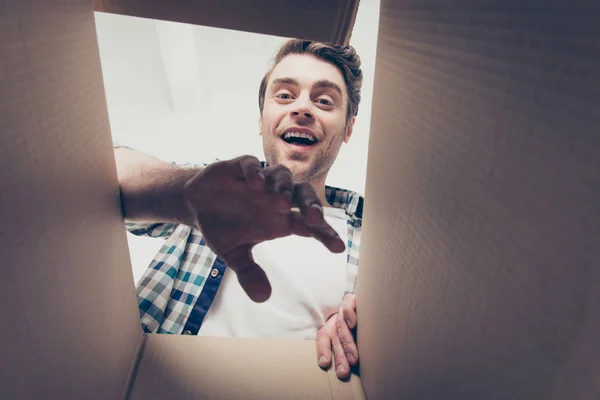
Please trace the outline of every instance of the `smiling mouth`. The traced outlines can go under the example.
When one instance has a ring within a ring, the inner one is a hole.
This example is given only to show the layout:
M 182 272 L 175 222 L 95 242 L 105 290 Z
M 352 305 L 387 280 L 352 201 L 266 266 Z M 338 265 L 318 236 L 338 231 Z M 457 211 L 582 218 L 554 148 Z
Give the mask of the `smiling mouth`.
M 288 132 L 281 136 L 281 139 L 287 143 L 299 146 L 307 147 L 315 145 L 318 141 L 313 135 L 308 133 L 294 132 Z

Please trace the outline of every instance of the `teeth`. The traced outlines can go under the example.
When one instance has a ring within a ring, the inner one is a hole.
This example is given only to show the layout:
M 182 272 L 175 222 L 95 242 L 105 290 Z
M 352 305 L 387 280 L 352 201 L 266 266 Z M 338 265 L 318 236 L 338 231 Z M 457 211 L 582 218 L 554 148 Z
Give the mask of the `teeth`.
M 308 139 L 314 142 L 317 139 L 312 135 L 307 133 L 299 132 L 288 132 L 283 135 L 284 140 L 285 139 L 293 137 L 296 137 Z

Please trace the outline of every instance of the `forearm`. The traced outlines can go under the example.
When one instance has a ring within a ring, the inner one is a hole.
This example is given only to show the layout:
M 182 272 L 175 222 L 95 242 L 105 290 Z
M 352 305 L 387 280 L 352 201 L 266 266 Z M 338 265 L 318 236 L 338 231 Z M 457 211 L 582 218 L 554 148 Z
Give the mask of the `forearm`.
M 115 153 L 118 177 L 121 193 L 121 201 L 124 218 L 128 221 L 135 222 L 164 222 L 192 224 L 191 212 L 188 207 L 183 196 L 183 187 L 191 178 L 199 172 L 200 168 L 183 168 L 174 166 L 149 155 L 123 148 L 116 148 Z

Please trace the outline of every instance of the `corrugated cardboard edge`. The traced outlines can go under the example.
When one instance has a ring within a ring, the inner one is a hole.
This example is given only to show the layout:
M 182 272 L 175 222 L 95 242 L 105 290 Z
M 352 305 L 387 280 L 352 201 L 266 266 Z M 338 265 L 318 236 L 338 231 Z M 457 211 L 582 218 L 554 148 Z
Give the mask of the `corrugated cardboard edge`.
M 305 9 L 300 9 L 292 2 L 263 1 L 251 2 L 244 0 L 223 0 L 219 2 L 204 0 L 191 1 L 180 0 L 167 2 L 159 0 L 93 0 L 93 7 L 96 12 L 112 13 L 137 17 L 163 20 L 196 25 L 201 25 L 285 37 L 291 37 L 329 42 L 340 45 L 348 43 L 354 24 L 358 7 L 358 0 L 341 0 L 322 2 L 307 2 Z M 269 10 L 268 14 L 263 13 L 265 8 Z M 311 20 L 310 24 L 306 25 L 306 20 Z
M 336 35 L 331 39 L 332 43 L 345 46 L 348 45 L 352 35 L 353 28 L 355 23 L 360 2 L 360 0 L 349 0 L 341 4 L 337 18 L 336 25 L 338 25 L 338 29 L 332 34 Z
M 351 374 L 348 379 L 341 380 L 338 378 L 335 370 L 335 356 L 332 355 L 332 362 L 330 366 L 326 371 L 328 376 L 331 394 L 333 400 L 344 400 L 348 399 L 355 400 L 366 400 L 366 394 L 363 387 L 361 379 L 357 372 L 359 368 L 351 368 Z
M 127 378 L 125 387 L 123 393 L 121 397 L 122 400 L 127 400 L 130 396 L 132 389 L 142 357 L 146 342 L 146 333 L 142 332 L 141 334 L 135 354 L 135 357 L 133 361 Z
M 327 371 L 330 385 L 331 395 L 333 400 L 366 400 L 367 398 L 362 385 L 362 382 L 359 376 L 353 373 L 351 375 L 347 380 L 340 380 L 337 376 L 335 371 L 334 362 L 332 365 Z

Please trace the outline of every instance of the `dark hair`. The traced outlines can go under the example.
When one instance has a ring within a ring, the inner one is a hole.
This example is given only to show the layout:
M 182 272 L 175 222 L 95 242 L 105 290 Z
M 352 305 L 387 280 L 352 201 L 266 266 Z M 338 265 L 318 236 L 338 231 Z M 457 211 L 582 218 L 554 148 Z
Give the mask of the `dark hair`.
M 290 39 L 279 50 L 274 59 L 274 64 L 268 71 L 262 79 L 259 90 L 259 108 L 262 115 L 264 105 L 265 95 L 268 79 L 274 69 L 287 55 L 294 54 L 308 54 L 330 63 L 337 67 L 343 75 L 347 90 L 349 99 L 347 113 L 347 119 L 357 115 L 361 97 L 362 75 L 360 59 L 354 48 L 350 45 L 344 46 L 338 46 L 327 43 L 296 39 Z

